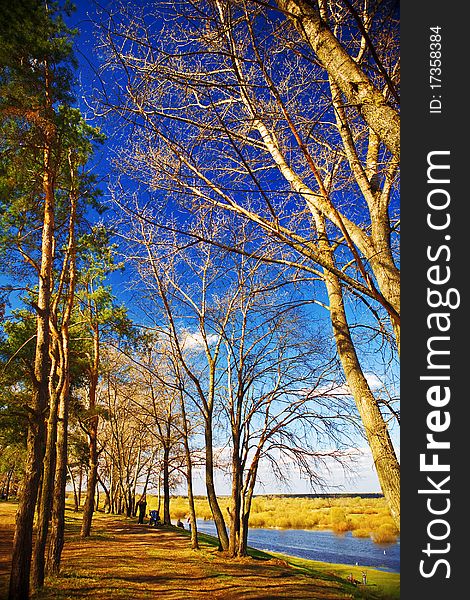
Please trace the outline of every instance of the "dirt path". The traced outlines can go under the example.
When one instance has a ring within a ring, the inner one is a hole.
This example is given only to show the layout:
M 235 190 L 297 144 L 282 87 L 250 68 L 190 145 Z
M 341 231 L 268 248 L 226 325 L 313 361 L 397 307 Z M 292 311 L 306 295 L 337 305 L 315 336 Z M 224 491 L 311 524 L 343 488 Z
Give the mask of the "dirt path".
M 11 557 L 14 528 L 13 523 L 8 523 L 0 522 L 0 598 L 3 599 L 6 595 L 6 591 L 9 579 Z
M 95 521 L 94 534 L 89 540 L 81 540 L 78 535 L 78 520 L 69 522 L 69 533 L 63 556 L 63 569 L 61 577 L 55 580 L 48 580 L 40 599 L 61 599 L 94 598 L 104 600 L 123 598 L 135 600 L 158 598 L 180 600 L 194 599 L 219 600 L 236 600 L 319 599 L 338 600 L 352 597 L 340 582 L 317 578 L 304 574 L 276 560 L 262 560 L 250 558 L 235 560 L 226 558 L 210 546 L 204 544 L 200 551 L 191 551 L 188 535 L 175 529 L 156 529 L 120 519 L 100 515 Z M 11 548 L 12 527 L 0 526 L 0 577 L 5 595 Z

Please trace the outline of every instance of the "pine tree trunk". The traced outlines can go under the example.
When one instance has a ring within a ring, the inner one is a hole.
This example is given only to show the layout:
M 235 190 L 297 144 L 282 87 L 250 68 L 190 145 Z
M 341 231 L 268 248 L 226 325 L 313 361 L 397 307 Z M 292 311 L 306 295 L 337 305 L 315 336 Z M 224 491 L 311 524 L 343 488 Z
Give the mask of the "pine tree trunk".
M 58 575 L 60 571 L 61 556 L 64 543 L 66 486 L 68 436 L 68 422 L 69 388 L 70 386 L 68 368 L 67 366 L 67 375 L 61 395 L 59 404 L 57 434 L 57 454 L 52 507 L 52 517 L 50 539 L 46 567 L 46 571 L 48 575 Z M 64 351 L 68 352 L 68 338 L 65 346 Z M 76 493 L 74 488 L 74 497 L 76 500 Z
M 34 516 L 44 449 L 45 427 L 40 422 L 43 418 L 41 413 L 35 419 L 32 415 L 28 431 L 26 452 L 27 456 L 25 467 L 25 474 L 20 494 L 20 500 L 17 512 L 14 538 L 11 571 L 10 577 L 9 600 L 23 600 L 29 598 L 29 590 L 30 568 L 32 552 L 32 539 Z
M 9 600 L 23 600 L 29 597 L 33 526 L 35 509 L 45 448 L 45 413 L 49 398 L 49 342 L 50 332 L 49 327 L 54 239 L 54 196 L 53 179 L 51 171 L 51 147 L 54 134 L 52 130 L 45 133 L 43 185 L 44 195 L 44 210 L 37 310 L 36 343 L 34 370 L 34 381 L 28 428 L 25 471 L 16 519 L 9 590 Z M 48 69 L 46 65 L 46 107 L 50 105 L 48 97 L 49 86 L 47 80 Z
M 31 584 L 33 589 L 37 590 L 43 586 L 45 573 L 45 557 L 46 545 L 52 506 L 52 496 L 56 457 L 57 419 L 59 396 L 53 382 L 51 382 L 49 415 L 47 425 L 46 448 L 43 464 L 43 470 L 41 492 L 38 507 L 38 517 L 36 531 L 36 535 L 32 563 Z M 55 355 L 51 369 L 51 379 L 55 379 L 57 375 L 61 378 L 59 363 L 60 359 L 57 347 L 57 339 L 52 342 L 56 347 Z

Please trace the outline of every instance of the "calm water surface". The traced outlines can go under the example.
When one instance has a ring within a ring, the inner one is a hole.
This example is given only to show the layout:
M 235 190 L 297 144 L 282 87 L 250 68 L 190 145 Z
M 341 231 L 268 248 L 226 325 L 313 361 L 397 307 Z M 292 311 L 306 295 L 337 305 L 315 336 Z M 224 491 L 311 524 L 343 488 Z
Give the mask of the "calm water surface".
M 289 529 L 250 529 L 248 538 L 249 546 L 261 550 L 277 552 L 301 558 L 334 563 L 368 566 L 394 572 L 400 572 L 400 543 L 390 544 L 376 544 L 369 538 L 354 538 L 350 531 L 343 535 L 338 535 L 330 531 L 295 530 Z M 198 519 L 198 528 L 201 532 L 216 535 L 215 522 Z

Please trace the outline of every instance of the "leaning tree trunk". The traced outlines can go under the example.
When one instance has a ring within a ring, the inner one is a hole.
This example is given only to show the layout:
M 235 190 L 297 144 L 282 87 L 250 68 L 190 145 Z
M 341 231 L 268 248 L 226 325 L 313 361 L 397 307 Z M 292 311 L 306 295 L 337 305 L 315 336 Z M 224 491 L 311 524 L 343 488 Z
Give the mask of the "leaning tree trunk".
M 183 438 L 186 463 L 186 473 L 188 497 L 191 531 L 191 547 L 195 550 L 199 549 L 197 530 L 197 526 L 192 479 L 192 462 L 191 453 L 189 445 L 189 438 L 188 423 L 186 417 L 185 403 L 182 393 L 181 395 L 181 413 L 183 425 Z
M 107 488 L 104 482 L 101 478 L 98 472 L 97 476 L 98 482 L 101 486 L 105 494 L 105 500 L 104 504 L 103 509 L 106 514 L 110 513 L 112 509 L 112 503 L 111 499 L 110 488 Z
M 390 189 L 383 196 L 383 191 L 374 191 L 371 185 L 373 178 L 378 175 L 378 161 L 380 145 L 378 136 L 370 130 L 366 169 L 362 167 L 351 130 L 348 124 L 348 119 L 341 92 L 334 80 L 330 76 L 330 84 L 333 106 L 335 110 L 337 127 L 343 141 L 343 146 L 355 180 L 368 205 L 370 216 L 370 242 L 373 246 L 367 253 L 363 247 L 364 255 L 374 273 L 380 292 L 393 310 L 389 312 L 398 350 L 400 353 L 400 273 L 395 263 L 390 243 L 390 224 L 388 212 Z M 395 168 L 398 164 L 398 160 L 390 164 Z
M 78 512 L 79 510 L 79 503 L 77 489 L 74 473 L 72 471 L 69 465 L 67 463 L 67 468 L 72 483 L 74 499 L 74 512 Z
M 29 417 L 27 440 L 25 472 L 16 519 L 9 589 L 9 600 L 23 600 L 29 597 L 31 556 L 34 515 L 45 448 L 45 426 L 44 417 L 48 402 L 49 354 L 49 339 L 50 335 L 49 324 L 51 295 L 54 239 L 54 195 L 53 178 L 51 170 L 51 149 L 54 133 L 52 125 L 45 135 L 43 184 L 44 196 L 44 209 L 37 309 L 36 342 L 34 369 L 34 382 Z M 49 86 L 46 79 L 46 105 L 51 110 L 50 102 L 48 98 Z M 47 66 L 45 70 L 47 78 L 48 71 Z
M 213 450 L 212 427 L 211 419 L 206 418 L 205 429 L 205 473 L 206 487 L 208 499 L 216 527 L 219 541 L 220 549 L 227 551 L 229 548 L 229 540 L 223 515 L 218 502 L 215 490 L 214 477 Z
M 361 368 L 349 331 L 340 286 L 336 277 L 330 274 L 325 274 L 327 288 L 330 301 L 330 312 L 334 335 L 340 359 L 348 385 L 355 400 L 366 434 L 382 490 L 393 518 L 398 528 L 400 527 L 400 469 L 393 445 L 390 438 L 386 424 Z
M 337 277 L 330 270 L 324 269 L 324 278 L 329 300 L 330 310 L 330 317 L 337 349 L 347 383 L 357 406 L 371 451 L 381 488 L 396 526 L 400 528 L 400 468 L 392 442 L 388 433 L 388 429 L 374 396 L 365 377 L 352 340 L 345 310 L 341 285 Z M 325 227 L 324 219 L 317 211 L 316 216 L 317 229 L 319 236 L 319 246 L 324 254 L 325 259 L 333 261 Z
M 8 470 L 2 489 L 2 496 L 7 502 L 9 499 L 10 489 L 11 483 L 15 469 L 15 466 Z
M 381 92 L 375 87 L 367 76 L 349 55 L 322 19 L 318 10 L 314 3 L 307 0 L 277 0 L 278 7 L 285 11 L 292 20 L 299 32 L 311 47 L 327 73 L 338 85 L 350 106 L 355 106 L 365 121 L 398 159 L 400 155 L 400 118 L 398 112 L 388 104 Z

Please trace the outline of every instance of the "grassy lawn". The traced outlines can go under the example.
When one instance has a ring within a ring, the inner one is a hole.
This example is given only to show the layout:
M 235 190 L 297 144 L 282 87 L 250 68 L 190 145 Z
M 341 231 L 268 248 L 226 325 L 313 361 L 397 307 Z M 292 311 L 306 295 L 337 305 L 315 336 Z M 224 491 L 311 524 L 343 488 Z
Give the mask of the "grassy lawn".
M 399 598 L 399 575 L 366 568 L 368 580 L 366 585 L 353 585 L 346 580 L 350 572 L 360 581 L 363 568 L 316 562 L 253 550 L 248 558 L 232 559 L 217 551 L 217 541 L 209 535 L 200 534 L 201 551 L 191 551 L 188 532 L 172 527 L 157 529 L 137 525 L 136 520 L 99 513 L 94 516 L 93 535 L 88 540 L 80 540 L 79 533 L 81 514 L 67 510 L 67 534 L 63 557 L 63 570 L 60 578 L 47 580 L 44 590 L 37 596 L 37 600 L 88 598 L 92 597 L 104 600 L 115 598 L 141 599 L 154 597 L 177 600 L 196 599 L 231 600 L 274 600 L 283 598 L 313 600 L 332 600 L 361 598 L 382 600 Z M 0 598 L 5 598 L 8 579 L 9 556 L 15 505 L 0 503 Z

